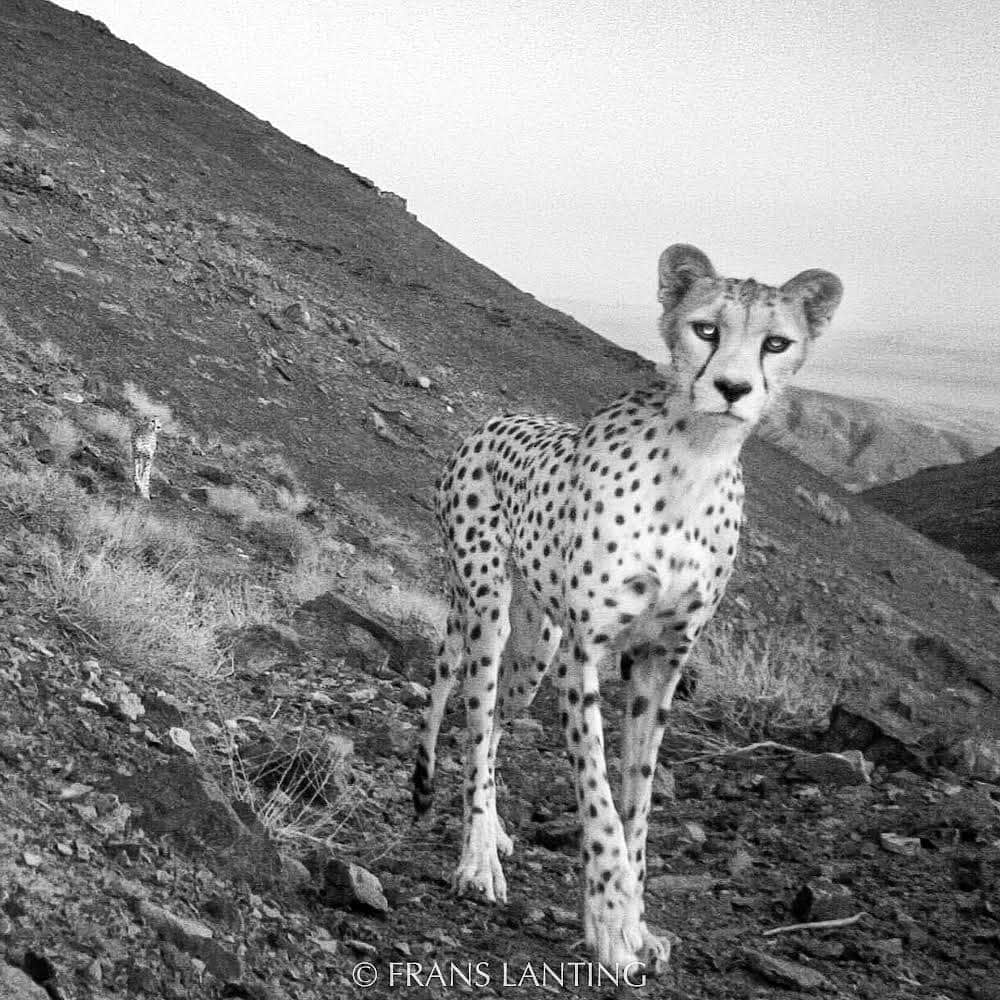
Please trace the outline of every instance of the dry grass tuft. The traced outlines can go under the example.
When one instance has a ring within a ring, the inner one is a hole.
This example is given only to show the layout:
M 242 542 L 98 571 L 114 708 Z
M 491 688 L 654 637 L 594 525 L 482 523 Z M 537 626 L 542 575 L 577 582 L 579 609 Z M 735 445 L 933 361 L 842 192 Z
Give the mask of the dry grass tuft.
M 739 740 L 779 739 L 790 734 L 811 731 L 821 726 L 844 689 L 856 679 L 856 671 L 842 654 L 833 654 L 824 648 L 814 636 L 784 632 L 770 633 L 759 639 L 720 629 L 706 634 L 694 657 L 697 682 L 693 699 L 677 706 L 693 719 L 720 727 Z
M 130 452 L 130 441 L 132 430 L 132 425 L 126 417 L 119 413 L 110 410 L 95 408 L 96 409 L 81 410 L 78 416 L 79 423 L 97 438 L 112 442 L 116 447 L 122 457 L 128 457 Z
M 313 734 L 300 724 L 275 739 L 265 738 L 241 746 L 231 731 L 225 748 L 230 782 L 236 798 L 249 806 L 273 839 L 280 843 L 332 844 L 368 802 L 371 782 L 352 768 L 353 745 L 350 740 L 333 734 Z
M 49 338 L 39 342 L 35 348 L 34 352 L 38 358 L 57 364 L 63 362 L 67 359 L 67 355 L 64 349 L 57 343 Z
M 197 604 L 191 591 L 157 570 L 143 567 L 134 563 L 84 554 L 69 556 L 53 548 L 44 557 L 48 587 L 64 616 L 75 621 L 81 617 L 84 632 L 95 633 L 120 657 L 144 670 L 163 670 L 185 682 L 194 683 L 219 673 L 224 663 L 215 637 L 220 623 L 210 606 Z
M 133 383 L 129 381 L 123 385 L 123 393 L 128 402 L 140 417 L 158 417 L 163 429 L 163 433 L 169 436 L 175 436 L 179 433 L 180 429 L 168 404 L 153 401 L 148 394 Z
M 248 490 L 237 487 L 208 487 L 207 494 L 209 508 L 235 520 L 250 539 L 267 548 L 280 552 L 289 562 L 296 563 L 306 558 L 316 549 L 317 540 L 312 531 L 285 511 L 267 511 L 262 509 L 256 496 Z
M 22 471 L 0 469 L 0 494 L 16 506 L 28 522 L 40 531 L 52 533 L 66 549 L 102 555 L 116 560 L 131 559 L 143 565 L 171 572 L 195 554 L 197 546 L 189 531 L 162 519 L 146 510 L 129 507 L 118 510 L 90 496 L 68 477 L 42 466 Z
M 56 459 L 60 463 L 65 463 L 78 444 L 80 437 L 80 430 L 71 420 L 59 414 L 50 414 L 42 421 L 41 428 L 48 439 Z

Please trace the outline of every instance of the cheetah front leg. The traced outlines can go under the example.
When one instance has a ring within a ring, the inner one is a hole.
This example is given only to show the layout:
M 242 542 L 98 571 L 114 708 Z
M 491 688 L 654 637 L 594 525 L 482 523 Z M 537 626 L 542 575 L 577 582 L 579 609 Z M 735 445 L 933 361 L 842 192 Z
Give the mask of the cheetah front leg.
M 640 963 L 639 953 L 644 943 L 640 887 L 629 862 L 624 828 L 615 809 L 607 773 L 598 686 L 598 665 L 603 649 L 568 631 L 559 653 L 556 674 L 569 759 L 574 772 L 578 809 L 582 824 L 581 849 L 584 872 L 583 920 L 586 944 L 598 962 L 610 968 L 627 969 Z
M 685 643 L 671 654 L 669 647 L 655 647 L 629 665 L 624 730 L 621 814 L 624 820 L 628 857 L 640 892 L 640 918 L 644 912 L 644 902 L 641 897 L 646 870 L 645 853 L 653 777 L 669 711 L 688 647 Z M 647 971 L 652 972 L 669 964 L 672 937 L 658 937 L 641 921 L 642 946 L 639 953 Z
M 463 676 L 467 718 L 463 799 L 463 840 L 461 857 L 453 878 L 453 889 L 460 894 L 471 894 L 493 902 L 507 902 L 507 887 L 498 852 L 499 834 L 502 830 L 497 816 L 494 764 L 494 726 L 500 658 L 509 633 L 510 580 L 499 580 L 490 601 L 478 600 L 467 610 Z M 512 846 L 504 833 L 504 847 Z

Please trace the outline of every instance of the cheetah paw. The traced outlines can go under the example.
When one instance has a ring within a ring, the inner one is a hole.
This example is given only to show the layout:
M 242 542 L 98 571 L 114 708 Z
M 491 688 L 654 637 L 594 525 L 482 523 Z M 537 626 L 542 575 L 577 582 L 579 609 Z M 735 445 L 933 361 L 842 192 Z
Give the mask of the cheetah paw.
M 465 851 L 452 878 L 452 888 L 455 893 L 485 900 L 491 902 L 507 903 L 507 883 L 498 857 L 496 847 L 492 847 L 477 852 Z
M 672 947 L 680 943 L 680 939 L 674 934 L 668 931 L 662 937 L 655 935 L 643 921 L 640 925 L 640 933 L 643 938 L 638 950 L 638 959 L 643 965 L 646 975 L 655 976 L 665 971 L 670 962 Z
M 496 826 L 496 845 L 498 854 L 503 857 L 508 857 L 513 854 L 514 846 L 512 838 L 506 832 L 502 822 L 497 815 L 495 824 Z

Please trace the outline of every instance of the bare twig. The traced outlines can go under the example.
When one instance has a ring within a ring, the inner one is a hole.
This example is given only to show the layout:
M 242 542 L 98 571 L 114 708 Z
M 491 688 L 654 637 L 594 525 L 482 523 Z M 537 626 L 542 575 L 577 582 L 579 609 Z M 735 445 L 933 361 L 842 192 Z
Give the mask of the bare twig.
M 855 924 L 868 914 L 863 910 L 852 916 L 843 918 L 789 925 L 775 928 L 762 932 L 763 936 L 769 936 L 802 930 L 817 930 L 839 928 Z
M 675 762 L 677 764 L 683 764 L 694 763 L 713 758 L 734 756 L 761 750 L 772 750 L 789 753 L 802 753 L 803 751 L 799 748 L 773 741 L 768 740 L 754 743 L 743 747 L 722 749 L 701 754 Z

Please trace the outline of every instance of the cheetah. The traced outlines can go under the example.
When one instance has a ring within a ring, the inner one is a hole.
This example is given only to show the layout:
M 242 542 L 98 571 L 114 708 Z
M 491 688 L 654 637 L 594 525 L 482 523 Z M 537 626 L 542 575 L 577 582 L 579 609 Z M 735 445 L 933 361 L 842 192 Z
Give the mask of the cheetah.
M 150 500 L 149 485 L 153 459 L 156 453 L 158 434 L 162 429 L 161 421 L 156 416 L 143 418 L 133 430 L 130 440 L 133 470 L 133 485 L 135 494 L 145 500 Z
M 502 722 L 526 710 L 552 662 L 580 820 L 585 944 L 598 962 L 610 968 L 641 964 L 652 973 L 669 963 L 671 938 L 654 935 L 644 921 L 645 854 L 653 772 L 676 686 L 693 645 L 722 599 L 733 566 L 742 520 L 741 447 L 767 407 L 805 360 L 811 341 L 827 327 L 843 293 L 840 279 L 827 271 L 807 269 L 777 289 L 754 281 L 718 277 L 706 254 L 689 245 L 672 245 L 659 257 L 660 330 L 670 354 L 669 372 L 654 384 L 624 394 L 580 426 L 526 414 L 496 416 L 466 439 L 448 461 L 437 487 L 436 508 L 448 560 L 449 615 L 417 752 L 412 799 L 419 815 L 429 808 L 433 791 L 436 742 L 448 695 L 461 676 L 467 716 L 461 856 L 453 877 L 454 891 L 505 902 L 508 890 L 499 857 L 514 849 L 496 811 L 495 769 Z M 626 690 L 620 799 L 616 810 L 607 772 L 598 670 L 604 660 L 618 665 Z

